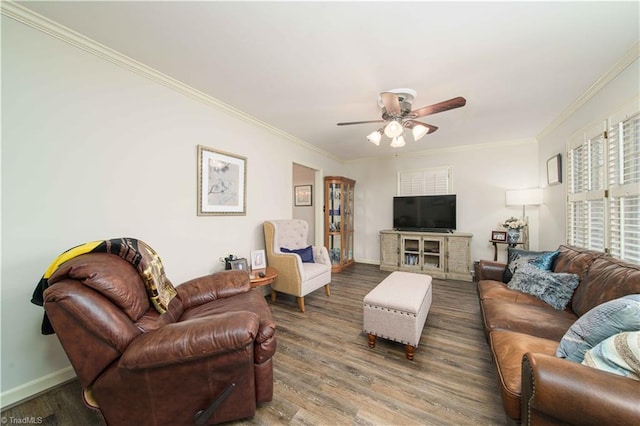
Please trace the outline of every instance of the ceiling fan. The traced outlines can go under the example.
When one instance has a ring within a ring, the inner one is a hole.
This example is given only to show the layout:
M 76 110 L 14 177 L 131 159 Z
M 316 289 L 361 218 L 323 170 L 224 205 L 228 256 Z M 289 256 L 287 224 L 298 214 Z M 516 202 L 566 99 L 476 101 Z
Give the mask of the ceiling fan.
M 412 110 L 412 103 L 416 96 L 416 92 L 411 89 L 403 88 L 380 92 L 378 102 L 382 110 L 382 119 L 378 120 L 337 123 L 337 126 L 373 123 L 387 123 L 382 127 L 368 135 L 366 139 L 378 146 L 383 134 L 392 139 L 391 147 L 400 147 L 406 145 L 403 134 L 405 128 L 411 130 L 415 140 L 418 140 L 427 134 L 435 132 L 437 127 L 414 119 L 461 107 L 466 104 L 466 98 L 458 97 L 418 109 Z

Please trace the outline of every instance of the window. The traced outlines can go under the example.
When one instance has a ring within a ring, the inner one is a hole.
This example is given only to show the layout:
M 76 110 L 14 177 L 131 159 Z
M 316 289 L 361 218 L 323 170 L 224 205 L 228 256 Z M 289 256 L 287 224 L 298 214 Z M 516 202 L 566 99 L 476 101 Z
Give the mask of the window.
M 398 184 L 397 193 L 399 196 L 422 195 L 439 195 L 452 193 L 451 182 L 451 167 L 441 167 L 439 168 L 417 169 L 398 172 Z
M 567 217 L 568 242 L 573 245 L 608 252 L 616 258 L 640 264 L 640 113 L 619 119 L 608 119 L 601 128 L 588 130 L 582 137 L 569 141 L 567 166 L 568 190 Z

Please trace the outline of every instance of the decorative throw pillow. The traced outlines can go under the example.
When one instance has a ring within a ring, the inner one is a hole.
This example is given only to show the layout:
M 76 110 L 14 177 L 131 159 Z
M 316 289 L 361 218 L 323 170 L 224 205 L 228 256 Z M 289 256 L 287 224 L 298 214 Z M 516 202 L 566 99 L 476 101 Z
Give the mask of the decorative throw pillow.
M 302 249 L 290 249 L 282 247 L 280 249 L 281 252 L 288 253 L 294 253 L 299 255 L 303 263 L 314 263 L 313 250 L 311 245 L 307 247 Z
M 579 283 L 579 279 L 576 274 L 560 273 L 555 273 L 539 269 L 532 264 L 526 263 L 516 269 L 514 274 L 508 285 L 509 289 L 517 290 L 534 296 L 550 305 L 558 310 L 564 310 L 571 298 L 575 289 Z
M 613 335 L 587 351 L 581 364 L 630 378 L 640 381 L 640 331 L 626 332 Z
M 517 269 L 526 263 L 531 263 L 539 269 L 551 271 L 555 260 L 559 254 L 559 251 L 549 251 L 537 252 L 518 249 L 510 247 L 508 249 L 508 263 L 503 275 L 503 282 L 508 283 Z
M 640 330 L 640 294 L 634 294 L 603 303 L 590 310 L 579 318 L 575 322 L 564 335 L 556 352 L 556 356 L 577 362 L 582 362 L 586 351 L 592 348 L 604 340 L 616 334 L 623 332 Z

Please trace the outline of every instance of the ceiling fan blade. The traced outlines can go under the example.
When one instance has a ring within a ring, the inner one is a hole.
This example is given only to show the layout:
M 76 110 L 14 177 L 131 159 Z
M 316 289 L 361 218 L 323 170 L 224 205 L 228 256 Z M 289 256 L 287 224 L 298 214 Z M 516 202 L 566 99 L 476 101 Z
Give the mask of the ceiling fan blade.
M 379 94 L 388 114 L 394 116 L 399 116 L 401 112 L 398 96 L 397 94 L 390 92 L 383 92 Z
M 420 125 L 428 128 L 429 130 L 427 134 L 430 134 L 438 130 L 438 127 L 429 124 L 414 120 L 409 120 L 404 123 L 404 126 L 411 130 L 416 125 Z
M 464 106 L 466 103 L 466 99 L 462 97 L 457 97 L 445 101 L 421 108 L 415 110 L 410 113 L 411 118 L 423 117 L 429 115 L 438 113 L 457 108 Z
M 369 121 L 365 121 L 349 122 L 343 122 L 337 123 L 338 126 L 351 125 L 358 124 L 377 123 L 381 123 L 385 121 L 383 120 L 373 120 Z

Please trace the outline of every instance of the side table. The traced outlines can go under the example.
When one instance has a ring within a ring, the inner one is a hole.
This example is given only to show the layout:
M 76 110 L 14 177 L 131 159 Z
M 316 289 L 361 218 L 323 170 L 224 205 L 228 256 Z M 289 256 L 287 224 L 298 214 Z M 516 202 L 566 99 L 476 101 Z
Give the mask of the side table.
M 494 250 L 494 259 L 492 260 L 497 261 L 498 259 L 498 244 L 505 244 L 509 246 L 510 247 L 515 247 L 518 245 L 523 245 L 523 242 L 519 242 L 515 244 L 511 244 L 506 242 L 506 241 L 493 240 L 489 240 L 489 242 L 493 244 Z
M 267 266 L 266 268 L 262 269 L 255 270 L 250 273 L 250 283 L 252 288 L 262 287 L 270 284 L 274 282 L 278 274 L 276 269 L 272 267 Z M 260 277 L 258 274 L 262 271 L 265 275 L 264 277 Z

